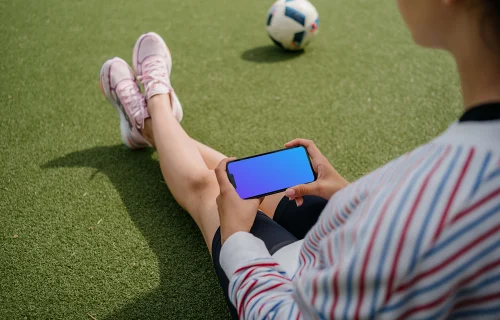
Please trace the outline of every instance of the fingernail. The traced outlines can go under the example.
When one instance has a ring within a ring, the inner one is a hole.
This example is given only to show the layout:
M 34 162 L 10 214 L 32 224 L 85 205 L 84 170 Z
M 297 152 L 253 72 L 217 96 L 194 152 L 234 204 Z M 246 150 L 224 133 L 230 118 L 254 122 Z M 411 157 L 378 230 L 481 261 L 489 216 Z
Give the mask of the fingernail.
M 295 190 L 293 189 L 288 189 L 285 191 L 285 195 L 290 198 L 290 197 L 294 197 L 295 195 Z

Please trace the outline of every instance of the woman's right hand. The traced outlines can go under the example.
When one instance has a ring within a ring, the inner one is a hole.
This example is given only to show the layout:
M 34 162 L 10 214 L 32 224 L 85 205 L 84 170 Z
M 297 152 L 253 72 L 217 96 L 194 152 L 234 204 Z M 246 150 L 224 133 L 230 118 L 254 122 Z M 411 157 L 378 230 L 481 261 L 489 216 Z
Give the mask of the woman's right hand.
M 291 200 L 295 200 L 298 207 L 303 204 L 303 196 L 308 195 L 318 196 L 328 200 L 338 191 L 349 184 L 333 167 L 326 158 L 319 150 L 313 141 L 304 139 L 295 139 L 285 144 L 285 148 L 289 148 L 299 146 L 304 146 L 307 150 L 311 159 L 312 165 L 314 170 L 317 175 L 317 180 L 311 183 L 298 185 L 288 189 L 285 191 L 285 195 Z

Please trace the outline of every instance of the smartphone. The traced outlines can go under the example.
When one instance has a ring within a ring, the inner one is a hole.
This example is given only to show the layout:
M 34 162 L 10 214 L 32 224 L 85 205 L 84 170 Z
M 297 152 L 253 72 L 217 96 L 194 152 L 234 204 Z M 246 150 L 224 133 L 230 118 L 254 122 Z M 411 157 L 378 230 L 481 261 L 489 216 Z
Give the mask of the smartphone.
M 239 196 L 243 199 L 247 199 L 258 198 L 280 192 L 296 185 L 310 183 L 316 180 L 316 175 L 313 169 L 309 156 L 305 147 L 301 146 L 289 148 L 235 160 L 228 163 L 226 168 L 229 180 L 235 188 Z

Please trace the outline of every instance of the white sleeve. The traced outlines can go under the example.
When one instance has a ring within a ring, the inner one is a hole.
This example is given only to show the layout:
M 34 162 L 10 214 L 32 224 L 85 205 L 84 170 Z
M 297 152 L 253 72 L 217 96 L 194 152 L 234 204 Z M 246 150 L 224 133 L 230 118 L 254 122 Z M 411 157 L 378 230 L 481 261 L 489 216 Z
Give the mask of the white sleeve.
M 245 232 L 237 232 L 229 237 L 223 244 L 220 255 L 220 263 L 229 280 L 233 276 L 236 270 L 247 262 L 253 260 L 264 258 L 271 258 L 271 257 L 263 241 L 249 233 Z

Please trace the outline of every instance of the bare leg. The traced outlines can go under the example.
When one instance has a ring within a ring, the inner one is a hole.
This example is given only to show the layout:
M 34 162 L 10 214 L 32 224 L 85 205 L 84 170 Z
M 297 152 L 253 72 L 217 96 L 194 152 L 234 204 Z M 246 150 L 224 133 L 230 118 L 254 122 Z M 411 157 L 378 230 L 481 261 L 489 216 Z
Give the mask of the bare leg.
M 201 155 L 204 161 L 207 168 L 211 170 L 215 169 L 222 159 L 226 158 L 227 156 L 191 138 L 189 138 L 196 147 L 198 151 Z M 273 218 L 276 208 L 279 203 L 283 197 L 285 193 L 281 193 L 266 197 L 259 207 L 259 209 L 271 218 Z M 155 141 L 154 136 L 152 119 L 147 119 L 145 123 L 145 127 L 143 133 L 146 139 L 153 145 L 155 145 Z
M 227 156 L 201 143 L 196 140 L 192 139 L 193 143 L 195 143 L 207 166 L 211 170 L 215 169 L 222 159 L 227 158 Z M 279 203 L 284 196 L 284 192 L 280 193 L 269 196 L 266 197 L 259 207 L 259 210 L 263 212 L 272 219 L 274 215 L 276 209 Z
M 284 192 L 280 193 L 276 194 L 265 197 L 264 201 L 263 201 L 259 207 L 259 210 L 263 212 L 268 216 L 273 219 L 275 211 L 279 203 L 282 199 L 284 196 Z
M 227 158 L 227 156 L 207 146 L 196 140 L 192 139 L 192 141 L 195 145 L 203 158 L 208 169 L 213 170 L 217 167 L 217 166 L 223 159 Z
M 214 170 L 220 162 L 222 160 L 228 157 L 223 154 L 191 138 L 189 138 L 196 147 L 201 155 L 208 169 Z M 145 124 L 144 128 L 142 132 L 144 136 L 148 141 L 151 145 L 156 146 L 153 129 L 152 118 L 145 119 Z
M 157 95 L 148 100 L 148 107 L 151 117 L 151 121 L 147 121 L 145 131 L 153 134 L 163 176 L 171 192 L 177 201 L 192 217 L 200 229 L 210 252 L 212 239 L 219 225 L 219 219 L 216 198 L 219 193 L 219 188 L 213 171 L 208 168 L 197 146 L 173 116 L 168 95 Z

